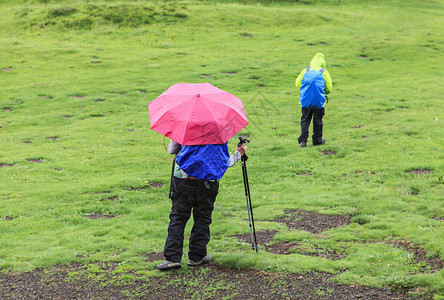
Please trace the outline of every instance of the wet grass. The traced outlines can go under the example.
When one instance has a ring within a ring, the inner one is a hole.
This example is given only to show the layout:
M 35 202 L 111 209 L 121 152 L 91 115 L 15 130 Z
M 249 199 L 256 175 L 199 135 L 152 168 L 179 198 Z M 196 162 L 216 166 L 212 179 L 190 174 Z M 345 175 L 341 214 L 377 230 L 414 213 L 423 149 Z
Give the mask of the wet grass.
M 383 1 L 359 3 L 352 1 L 307 1 L 303 3 L 250 2 L 236 3 L 221 1 L 154 4 L 149 2 L 58 3 L 33 1 L 28 5 L 6 1 L 0 5 L 0 144 L 0 267 L 2 271 L 18 271 L 63 264 L 103 261 L 127 262 L 134 270 L 153 268 L 157 262 L 147 262 L 145 254 L 161 251 L 165 238 L 170 204 L 167 198 L 171 158 L 164 149 L 162 137 L 149 129 L 147 103 L 176 82 L 209 82 L 243 99 L 250 125 L 241 132 L 250 138 L 248 169 L 257 230 L 278 230 L 275 241 L 301 242 L 308 249 L 315 249 L 315 245 L 338 251 L 347 247 L 347 257 L 335 261 L 301 254 L 281 255 L 266 252 L 254 253 L 231 236 L 248 233 L 248 226 L 240 165 L 230 169 L 222 180 L 215 210 L 209 249 L 218 263 L 236 267 L 250 267 L 279 272 L 306 272 L 314 270 L 338 274 L 335 278 L 341 282 L 415 289 L 420 286 L 443 296 L 443 271 L 425 271 L 409 258 L 409 252 L 382 241 L 400 238 L 422 247 L 431 256 L 444 257 L 443 217 L 443 147 L 442 68 L 441 3 L 427 0 L 419 9 L 414 1 Z M 294 80 L 316 52 L 324 52 L 334 86 L 326 111 L 324 134 L 328 143 L 324 146 L 301 148 L 297 144 L 300 114 Z M 317 234 L 292 229 L 274 220 L 292 208 L 350 217 L 351 224 Z M 233 138 L 229 146 L 232 151 L 236 142 Z

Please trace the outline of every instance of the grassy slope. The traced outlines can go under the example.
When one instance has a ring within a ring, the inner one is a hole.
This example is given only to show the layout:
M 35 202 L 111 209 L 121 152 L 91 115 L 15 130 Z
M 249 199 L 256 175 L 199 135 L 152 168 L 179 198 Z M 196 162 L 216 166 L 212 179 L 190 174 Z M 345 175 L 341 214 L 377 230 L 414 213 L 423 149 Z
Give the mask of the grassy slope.
M 418 267 L 409 260 L 406 252 L 378 242 L 363 248 L 361 242 L 400 237 L 421 245 L 431 253 L 444 257 L 442 225 L 434 219 L 443 218 L 443 150 L 442 67 L 440 21 L 443 16 L 442 3 L 429 1 L 417 8 L 413 1 L 334 5 L 295 5 L 183 4 L 187 18 L 177 18 L 177 24 L 161 19 L 152 24 L 133 28 L 113 26 L 98 18 L 89 30 L 65 30 L 55 25 L 27 27 L 34 20 L 44 20 L 51 9 L 71 5 L 31 4 L 26 5 L 4 4 L 0 7 L 1 52 L 0 71 L 0 163 L 15 164 L 0 169 L 0 218 L 14 217 L 13 221 L 0 221 L 0 267 L 5 270 L 25 270 L 76 261 L 113 260 L 126 262 L 139 270 L 147 267 L 142 254 L 162 250 L 170 206 L 167 195 L 171 159 L 163 148 L 161 136 L 150 130 L 146 104 L 175 82 L 209 82 L 242 98 L 251 124 L 243 132 L 251 136 L 248 167 L 257 229 L 280 229 L 276 239 L 307 242 L 335 249 L 348 248 L 349 257 L 339 262 L 296 255 L 278 256 L 262 252 L 260 260 L 228 236 L 248 231 L 239 165 L 229 170 L 223 180 L 212 227 L 213 238 L 208 247 L 219 262 L 230 265 L 299 272 L 312 269 L 331 272 L 347 267 L 350 271 L 342 274 L 337 280 L 374 285 L 391 284 L 406 286 L 417 284 L 431 287 L 443 295 L 443 272 L 410 276 Z M 326 111 L 324 135 L 328 141 L 325 146 L 300 149 L 297 144 L 300 116 L 294 79 L 317 51 L 324 52 L 335 85 Z M 271 221 L 286 208 L 299 208 L 326 213 L 352 215 L 355 222 L 348 226 L 317 236 L 304 232 L 291 231 Z M 89 213 L 115 214 L 120 218 L 91 220 L 83 216 Z M 146 187 L 153 182 L 166 183 L 162 189 L 148 188 L 131 192 L 130 187 Z M 405 172 L 414 169 L 430 169 L 432 174 L 419 176 Z M 322 150 L 336 150 L 336 156 L 324 156 Z M 302 172 L 312 172 L 315 176 L 298 176 Z M 87 17 L 85 11 L 78 11 L 78 18 Z M 41 159 L 44 163 L 32 163 L 27 159 Z M 118 201 L 100 201 L 115 196 Z

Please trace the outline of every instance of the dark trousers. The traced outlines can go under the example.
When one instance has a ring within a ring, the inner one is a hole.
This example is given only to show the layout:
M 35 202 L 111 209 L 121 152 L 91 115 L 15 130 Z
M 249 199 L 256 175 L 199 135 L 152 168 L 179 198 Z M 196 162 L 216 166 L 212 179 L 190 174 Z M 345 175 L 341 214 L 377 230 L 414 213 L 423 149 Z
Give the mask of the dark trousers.
M 192 213 L 194 222 L 189 240 L 189 249 L 188 256 L 190 260 L 197 261 L 203 258 L 207 253 L 207 245 L 210 239 L 210 225 L 212 221 L 212 213 L 218 190 L 219 183 L 215 182 L 196 180 L 180 179 L 173 177 L 172 182 L 172 195 L 171 193 L 172 208 L 170 214 L 170 222 L 168 228 L 168 235 L 164 249 L 164 255 L 167 261 L 180 262 L 182 257 L 184 234 L 186 224 Z
M 303 142 L 307 143 L 307 141 L 309 134 L 309 128 L 311 121 L 313 118 L 313 131 L 312 140 L 314 144 L 322 143 L 323 120 L 324 112 L 324 108 L 318 109 L 302 108 L 301 127 L 301 134 L 298 139 L 299 143 Z

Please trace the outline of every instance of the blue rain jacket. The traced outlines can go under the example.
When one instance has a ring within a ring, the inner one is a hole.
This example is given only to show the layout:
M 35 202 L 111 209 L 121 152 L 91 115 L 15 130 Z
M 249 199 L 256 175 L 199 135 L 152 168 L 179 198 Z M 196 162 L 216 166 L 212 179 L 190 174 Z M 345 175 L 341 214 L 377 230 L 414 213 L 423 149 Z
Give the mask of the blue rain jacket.
M 205 180 L 220 180 L 228 168 L 228 162 L 230 157 L 227 143 L 223 144 L 207 145 L 183 145 L 176 159 L 177 162 L 180 168 L 189 176 Z

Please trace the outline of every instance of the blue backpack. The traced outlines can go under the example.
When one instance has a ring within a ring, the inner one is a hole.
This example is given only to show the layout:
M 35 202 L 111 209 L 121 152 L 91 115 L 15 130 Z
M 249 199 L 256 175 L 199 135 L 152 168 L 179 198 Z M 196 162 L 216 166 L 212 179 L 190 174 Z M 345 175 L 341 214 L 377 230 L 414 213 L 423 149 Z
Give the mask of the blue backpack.
M 228 168 L 228 161 L 230 157 L 227 143 L 223 144 L 207 145 L 186 145 L 182 146 L 180 152 L 177 157 L 176 160 L 180 168 L 189 176 L 204 180 L 220 180 Z
M 319 71 L 315 70 L 310 70 L 310 66 L 307 66 L 306 72 L 303 76 L 301 84 L 300 93 L 300 102 L 302 108 L 312 108 L 319 109 L 323 107 L 325 102 L 326 97 L 325 90 L 325 80 L 322 73 L 326 70 L 322 67 Z

